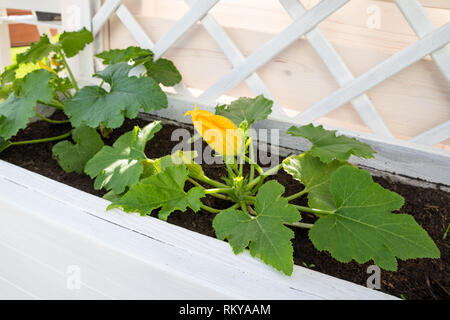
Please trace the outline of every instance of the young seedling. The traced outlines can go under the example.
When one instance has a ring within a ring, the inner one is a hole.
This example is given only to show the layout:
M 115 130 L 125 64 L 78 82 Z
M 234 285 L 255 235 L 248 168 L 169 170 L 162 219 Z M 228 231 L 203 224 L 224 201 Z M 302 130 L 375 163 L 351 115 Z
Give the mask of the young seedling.
M 100 85 L 80 87 L 67 61 L 83 50 L 93 39 L 91 32 L 84 28 L 79 31 L 62 33 L 56 43 L 52 43 L 46 35 L 42 36 L 38 42 L 31 45 L 29 49 L 17 56 L 17 63 L 8 67 L 1 77 L 2 88 L 0 92 L 0 152 L 12 146 L 62 140 L 53 147 L 53 154 L 62 168 L 67 172 L 83 173 L 85 165 L 104 145 L 102 137 L 108 138 L 113 129 L 120 127 L 126 118 L 135 118 L 140 110 L 149 111 L 168 107 L 167 97 L 160 87 L 160 83 L 166 86 L 172 86 L 181 81 L 181 76 L 173 63 L 165 59 L 153 60 L 153 54 L 150 50 L 136 47 L 106 51 L 97 55 L 107 67 L 92 76 L 101 79 Z M 31 118 L 36 116 L 54 125 L 70 124 L 72 128 L 62 135 L 23 141 L 15 141 L 11 140 L 20 130 L 26 128 Z M 62 120 L 53 120 L 39 113 L 37 105 L 43 105 L 55 110 L 61 110 L 66 117 Z M 22 77 L 18 76 L 22 65 L 33 63 L 39 67 Z M 139 64 L 144 64 L 146 72 L 137 76 L 130 76 L 130 71 Z
M 373 181 L 369 173 L 349 163 L 349 156 L 372 158 L 374 153 L 370 146 L 353 138 L 341 136 L 320 126 L 309 125 L 298 127 L 293 126 L 287 131 L 290 135 L 311 141 L 312 147 L 304 153 L 288 157 L 280 164 L 265 171 L 257 164 L 250 130 L 255 121 L 266 119 L 271 112 L 272 102 L 260 96 L 253 99 L 241 98 L 228 105 L 217 106 L 215 115 L 209 111 L 194 109 L 185 115 L 191 116 L 196 131 L 224 161 L 228 173 L 220 182 L 205 175 L 201 166 L 193 161 L 196 153 L 178 151 L 171 155 L 156 159 L 148 159 L 144 152 L 146 144 L 162 126 L 159 122 L 154 122 L 141 129 L 137 127 L 120 137 L 112 147 L 103 147 L 86 165 L 85 172 L 95 179 L 95 187 L 110 190 L 106 198 L 112 201 L 110 208 L 120 207 L 127 212 L 136 212 L 146 216 L 159 209 L 159 218 L 166 220 L 171 213 L 177 210 L 186 211 L 188 207 L 197 213 L 200 209 L 216 214 L 212 224 L 219 239 L 227 239 L 236 255 L 248 248 L 252 255 L 288 275 L 293 272 L 293 249 L 291 241 L 294 237 L 293 228 L 309 228 L 309 238 L 318 250 L 327 250 L 337 261 L 365 263 L 370 260 L 382 268 L 389 270 L 397 270 L 397 259 L 439 258 L 440 252 L 430 237 L 416 222 L 412 216 L 393 212 L 401 209 L 404 201 L 401 196 L 382 187 Z M 275 180 L 265 181 L 281 168 L 299 182 L 299 192 L 289 196 L 284 196 L 285 188 Z M 207 194 L 230 202 L 226 210 L 209 207 L 201 201 Z M 302 212 L 314 214 L 317 218 L 314 223 L 301 223 Z M 308 205 L 303 207 L 292 202 L 299 197 L 307 197 Z M 244 162 L 250 166 L 249 172 L 244 175 Z M 187 180 L 194 186 L 185 192 Z

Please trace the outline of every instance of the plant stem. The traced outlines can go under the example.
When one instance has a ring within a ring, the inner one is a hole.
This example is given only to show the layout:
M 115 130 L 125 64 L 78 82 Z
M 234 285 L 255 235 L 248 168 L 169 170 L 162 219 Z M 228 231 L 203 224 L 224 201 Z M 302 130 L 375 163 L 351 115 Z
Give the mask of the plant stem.
M 53 120 L 46 117 L 40 114 L 35 110 L 36 115 L 43 120 L 50 123 L 57 124 L 69 123 L 71 121 L 69 120 L 60 120 L 62 121 L 57 120 Z
M 285 223 L 285 225 L 296 227 L 310 229 L 313 227 L 313 224 L 297 222 L 296 223 L 288 224 L 290 223 Z
M 334 212 L 332 211 L 318 209 L 301 206 L 298 205 L 294 205 L 297 209 L 301 211 L 306 212 L 312 213 L 319 216 L 322 215 L 327 215 L 334 214 Z
M 33 144 L 49 142 L 54 141 L 61 140 L 70 136 L 72 132 L 72 130 L 60 136 L 58 136 L 40 139 L 31 140 L 12 142 L 11 141 L 0 151 L 2 151 L 9 147 L 16 145 L 20 145 Z
M 297 193 L 287 197 L 285 198 L 289 201 L 290 201 L 295 199 L 299 197 L 300 197 L 308 192 L 308 190 L 306 188 L 301 191 Z
M 250 213 L 251 214 L 255 216 L 258 214 L 256 212 L 252 207 L 248 206 L 248 208 L 247 206 L 248 210 Z
M 79 87 L 77 82 L 70 68 L 65 56 L 63 52 L 60 52 L 64 66 L 68 72 L 69 76 L 70 79 L 76 91 L 79 91 Z
M 64 106 L 62 105 L 52 103 L 48 102 L 49 103 L 40 100 L 36 101 L 40 104 L 44 105 L 58 109 L 63 110 Z
M 221 183 L 206 176 L 199 176 L 194 178 L 196 178 L 196 179 L 207 183 L 213 186 L 220 188 L 229 188 L 229 186 L 225 184 Z
M 250 188 L 257 184 L 259 181 L 264 179 L 268 176 L 275 173 L 282 167 L 282 163 L 280 163 L 280 164 L 264 172 L 259 176 L 248 183 L 248 188 Z
M 240 201 L 240 204 L 242 209 L 245 213 L 249 213 L 247 211 L 247 207 L 245 201 Z
M 211 213 L 219 213 L 221 210 L 216 209 L 203 204 L 200 208 Z
M 205 194 L 210 194 L 225 193 L 233 191 L 233 189 L 231 188 L 215 188 L 213 189 L 206 189 L 204 190 Z
M 254 155 L 254 151 L 252 138 L 250 138 L 249 151 L 250 159 L 246 158 L 250 165 L 250 174 L 249 179 L 250 181 L 254 179 L 254 174 L 255 166 L 257 166 L 259 174 L 261 174 L 260 170 L 262 171 L 260 167 L 256 164 Z
M 209 193 L 211 196 L 225 200 L 232 201 L 232 199 L 231 198 L 221 194 L 211 193 Z M 207 189 L 203 186 L 193 179 L 189 177 L 188 178 L 187 180 L 196 186 L 201 188 L 206 191 Z M 218 190 L 216 189 L 209 189 L 212 190 Z

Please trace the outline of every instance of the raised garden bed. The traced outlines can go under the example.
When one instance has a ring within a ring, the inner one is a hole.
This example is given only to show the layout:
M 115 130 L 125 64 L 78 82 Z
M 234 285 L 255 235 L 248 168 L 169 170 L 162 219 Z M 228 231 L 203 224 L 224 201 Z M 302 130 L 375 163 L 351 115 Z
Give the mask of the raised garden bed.
M 449 222 L 448 204 L 450 200 L 450 194 L 438 188 L 424 188 L 412 186 L 393 181 L 388 178 L 374 177 L 375 181 L 385 187 L 402 195 L 406 199 L 402 212 L 409 212 L 428 233 L 435 242 L 441 253 L 441 259 L 419 259 L 399 261 L 398 272 L 381 271 L 381 291 L 399 297 L 410 299 L 449 299 L 450 252 L 448 240 L 442 239 Z M 0 159 L 4 160 L 92 194 L 101 196 L 105 193 L 93 189 L 93 182 L 87 175 L 66 174 L 52 157 L 52 148 L 55 143 L 51 143 L 17 146 L 8 149 L 0 154 Z M 295 232 L 293 243 L 295 264 L 317 271 L 364 286 L 368 277 L 367 268 L 371 263 L 360 265 L 354 262 L 348 263 L 341 263 L 333 259 L 328 253 L 317 251 L 308 239 L 308 230 L 293 228 Z M 203 211 L 196 213 L 190 212 L 175 212 L 169 217 L 168 222 L 212 237 L 216 236 L 212 227 L 213 214 Z M 169 154 L 178 141 L 171 141 L 171 132 L 180 126 L 172 123 L 164 123 L 163 128 L 146 148 L 146 153 L 149 157 L 156 158 Z M 16 140 L 25 140 L 38 137 L 55 136 L 68 131 L 66 125 L 52 126 L 45 122 L 36 122 L 18 134 Z M 282 170 L 270 179 L 276 179 L 285 186 L 287 196 L 298 191 L 298 183 Z M 132 129 L 136 125 L 143 126 L 149 122 L 141 119 L 127 120 L 120 129 L 115 130 L 106 143 L 111 144 L 123 133 Z M 213 178 L 220 178 L 226 170 L 222 165 L 203 165 L 204 173 Z M 216 198 L 208 197 L 205 203 L 218 208 L 226 208 L 224 201 Z M 337 298 L 358 298 L 345 292 Z M 304 222 L 312 222 L 314 218 L 304 213 Z M 299 197 L 298 204 L 304 204 L 305 199 Z M 271 269 L 270 273 L 278 273 Z

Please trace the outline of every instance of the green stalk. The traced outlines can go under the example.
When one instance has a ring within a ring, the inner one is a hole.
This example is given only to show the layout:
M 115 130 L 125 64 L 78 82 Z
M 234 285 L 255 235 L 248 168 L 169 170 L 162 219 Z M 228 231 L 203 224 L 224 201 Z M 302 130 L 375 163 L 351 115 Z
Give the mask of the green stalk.
M 231 192 L 234 190 L 231 188 L 215 188 L 213 189 L 206 189 L 204 190 L 205 194 L 211 194 L 224 193 Z
M 76 91 L 78 91 L 80 90 L 77 82 L 69 66 L 65 56 L 64 53 L 60 52 L 64 66 L 68 72 L 69 76 L 70 79 Z
M 205 182 L 209 184 L 218 188 L 229 188 L 229 186 L 227 185 L 212 179 L 206 176 L 196 176 L 195 178 L 198 180 Z
M 233 200 L 231 198 L 221 194 L 213 193 L 208 193 L 212 196 L 221 199 L 231 201 Z M 206 191 L 207 189 L 203 186 L 193 179 L 189 177 L 188 178 L 187 180 L 196 186 L 201 188 Z M 217 190 L 215 189 L 208 189 L 211 190 Z M 223 189 L 225 189 L 224 187 Z
M 292 223 L 292 224 L 285 223 L 285 225 L 296 227 L 310 229 L 313 227 L 313 224 L 297 222 L 296 223 Z
M 43 120 L 50 123 L 55 124 L 61 124 L 68 123 L 71 121 L 69 120 L 53 120 L 46 117 L 40 114 L 35 110 L 36 115 Z
M 47 102 L 43 102 L 45 101 L 38 100 L 37 102 L 40 104 L 44 105 L 58 109 L 63 110 L 64 106 L 64 105 Z
M 200 209 L 201 208 L 203 210 L 207 211 L 211 213 L 219 213 L 221 210 L 216 209 L 208 206 L 206 205 L 201 205 Z
M 308 192 L 308 191 L 306 188 L 301 191 L 285 198 L 289 201 L 291 201 L 299 197 L 300 197 Z
M 257 184 L 261 180 L 263 180 L 268 176 L 275 173 L 282 167 L 282 163 L 280 163 L 280 164 L 264 172 L 259 176 L 248 183 L 247 187 L 250 188 Z
M 72 132 L 72 130 L 60 136 L 58 136 L 40 139 L 30 140 L 14 142 L 9 141 L 6 144 L 0 151 L 0 152 L 12 146 L 19 145 L 33 144 L 42 143 L 60 140 L 64 139 L 70 136 Z
M 297 209 L 301 211 L 306 212 L 312 213 L 318 216 L 323 215 L 327 215 L 334 214 L 334 211 L 323 210 L 319 209 L 312 208 L 296 205 L 294 205 Z

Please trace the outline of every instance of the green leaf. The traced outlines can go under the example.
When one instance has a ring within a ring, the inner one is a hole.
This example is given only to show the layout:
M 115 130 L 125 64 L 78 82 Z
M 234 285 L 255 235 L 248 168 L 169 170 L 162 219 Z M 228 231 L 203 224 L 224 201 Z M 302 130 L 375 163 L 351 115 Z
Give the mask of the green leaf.
M 48 56 L 50 53 L 58 50 L 58 46 L 51 43 L 47 35 L 42 35 L 39 41 L 31 44 L 29 49 L 26 51 L 17 55 L 17 64 L 20 64 L 32 62 L 36 62 Z
M 0 152 L 1 152 L 6 148 L 8 144 L 8 140 L 6 140 L 0 136 Z
M 254 217 L 240 210 L 228 209 L 221 212 L 214 219 L 213 224 L 216 234 L 219 239 L 227 239 L 236 254 L 240 253 L 247 247 L 249 247 L 251 255 L 258 257 L 268 264 L 288 275 L 292 274 L 293 268 L 293 250 L 291 240 L 294 236 L 294 232 L 283 224 L 286 223 L 294 223 L 300 221 L 300 215 L 298 211 L 294 206 L 290 205 L 286 199 L 281 197 L 284 192 L 284 187 L 277 182 L 272 180 L 261 186 L 256 197 L 255 210 L 257 215 Z
M 369 145 L 359 141 L 357 139 L 344 136 L 336 136 L 336 131 L 328 130 L 325 129 L 320 125 L 316 127 L 311 124 L 299 127 L 291 126 L 286 133 L 296 136 L 300 136 L 305 138 L 312 142 L 312 147 L 307 152 L 314 156 L 318 157 L 323 162 L 328 163 L 335 159 L 343 161 L 346 161 L 352 154 L 358 157 L 369 158 L 373 158 L 373 153 L 376 153 Z
M 154 62 L 150 60 L 144 64 L 147 70 L 148 75 L 153 78 L 156 82 L 161 83 L 165 86 L 174 86 L 182 80 L 182 76 L 181 75 L 175 66 L 172 61 L 162 58 Z
M 67 140 L 58 143 L 52 148 L 53 155 L 65 172 L 76 172 L 79 174 L 83 173 L 86 164 L 104 145 L 102 140 L 96 129 L 84 126 L 77 128 L 72 132 L 72 138 L 75 143 L 74 144 Z
M 49 83 L 54 75 L 46 70 L 37 70 L 28 74 L 19 84 L 16 92 L 12 92 L 7 99 L 0 106 L 0 135 L 7 140 L 16 135 L 19 130 L 25 128 L 29 121 L 29 119 L 35 115 L 34 107 L 37 103 L 37 100 L 41 100 L 47 102 L 52 99 L 53 90 Z
M 325 210 L 335 210 L 334 199 L 331 193 L 330 188 L 331 177 L 335 170 L 344 165 L 351 165 L 346 162 L 334 160 L 327 164 L 323 163 L 316 157 L 312 156 L 309 154 L 302 154 L 300 155 L 292 156 L 285 159 L 282 164 L 284 170 L 288 173 L 295 179 L 302 183 L 305 187 L 305 192 L 308 192 L 308 203 L 310 207 Z
M 238 126 L 245 120 L 247 121 L 249 126 L 250 126 L 256 121 L 267 119 L 270 114 L 272 110 L 273 101 L 267 99 L 262 95 L 260 95 L 255 98 L 240 98 L 234 101 L 228 105 L 220 105 L 216 107 L 216 114 L 223 116 L 229 119 Z
M 343 166 L 335 171 L 331 180 L 330 190 L 333 195 L 336 209 L 335 213 L 320 218 L 309 231 L 309 236 L 315 247 L 319 250 L 328 250 L 333 257 L 342 262 L 348 262 L 353 259 L 359 263 L 364 263 L 372 259 L 377 266 L 388 270 L 397 270 L 397 264 L 396 257 L 403 260 L 422 257 L 437 258 L 441 255 L 438 249 L 425 230 L 420 227 L 411 215 L 405 214 L 394 214 L 390 211 L 401 209 L 404 201 L 400 195 L 383 188 L 374 182 L 368 172 L 349 166 Z
M 16 72 L 19 66 L 16 64 L 14 64 L 6 67 L 4 72 L 1 75 L 1 83 L 2 87 L 9 83 L 12 83 L 16 78 Z
M 66 103 L 65 112 L 69 117 L 73 126 L 77 127 L 83 124 L 95 128 L 102 124 L 108 128 L 116 128 L 121 126 L 125 117 L 136 118 L 141 107 L 147 112 L 168 107 L 167 97 L 156 82 L 152 79 L 147 77 L 145 78 L 129 77 L 128 74 L 132 67 L 125 63 L 117 63 L 109 66 L 105 69 L 96 75 L 111 85 L 109 92 L 102 88 L 97 86 L 87 86 L 78 91 L 74 97 Z
M 106 188 L 108 190 L 112 190 L 117 194 L 122 193 L 126 187 L 132 186 L 139 181 L 139 178 L 143 171 L 143 163 L 147 158 L 144 152 L 146 144 L 162 127 L 160 121 L 155 121 L 141 129 L 137 126 L 132 130 L 119 137 L 112 147 L 108 146 L 104 146 L 92 159 L 88 161 L 85 167 L 85 173 L 92 178 L 96 177 L 94 185 L 96 189 Z
M 85 48 L 86 45 L 94 41 L 93 34 L 84 27 L 84 28 L 78 31 L 70 32 L 65 32 L 60 35 L 58 44 L 61 46 L 64 51 L 66 57 L 70 58 L 76 55 Z
M 201 187 L 195 187 L 191 189 L 186 193 L 183 188 L 188 176 L 188 171 L 185 165 L 170 166 L 157 174 L 144 179 L 140 182 L 132 186 L 128 192 L 118 201 L 111 204 L 108 209 L 120 207 L 126 212 L 138 212 L 142 215 L 150 214 L 154 209 L 161 208 L 159 214 L 159 218 L 163 220 L 167 220 L 168 216 L 175 210 L 185 211 L 189 207 L 196 212 L 199 210 L 202 204 L 200 199 L 206 195 Z
M 152 51 L 135 46 L 131 46 L 125 49 L 114 49 L 107 51 L 101 52 L 95 56 L 103 60 L 103 64 L 107 65 L 117 63 L 123 62 L 127 62 L 131 60 L 135 61 L 136 64 L 143 63 L 150 60 L 151 62 L 153 59 L 153 55 Z

